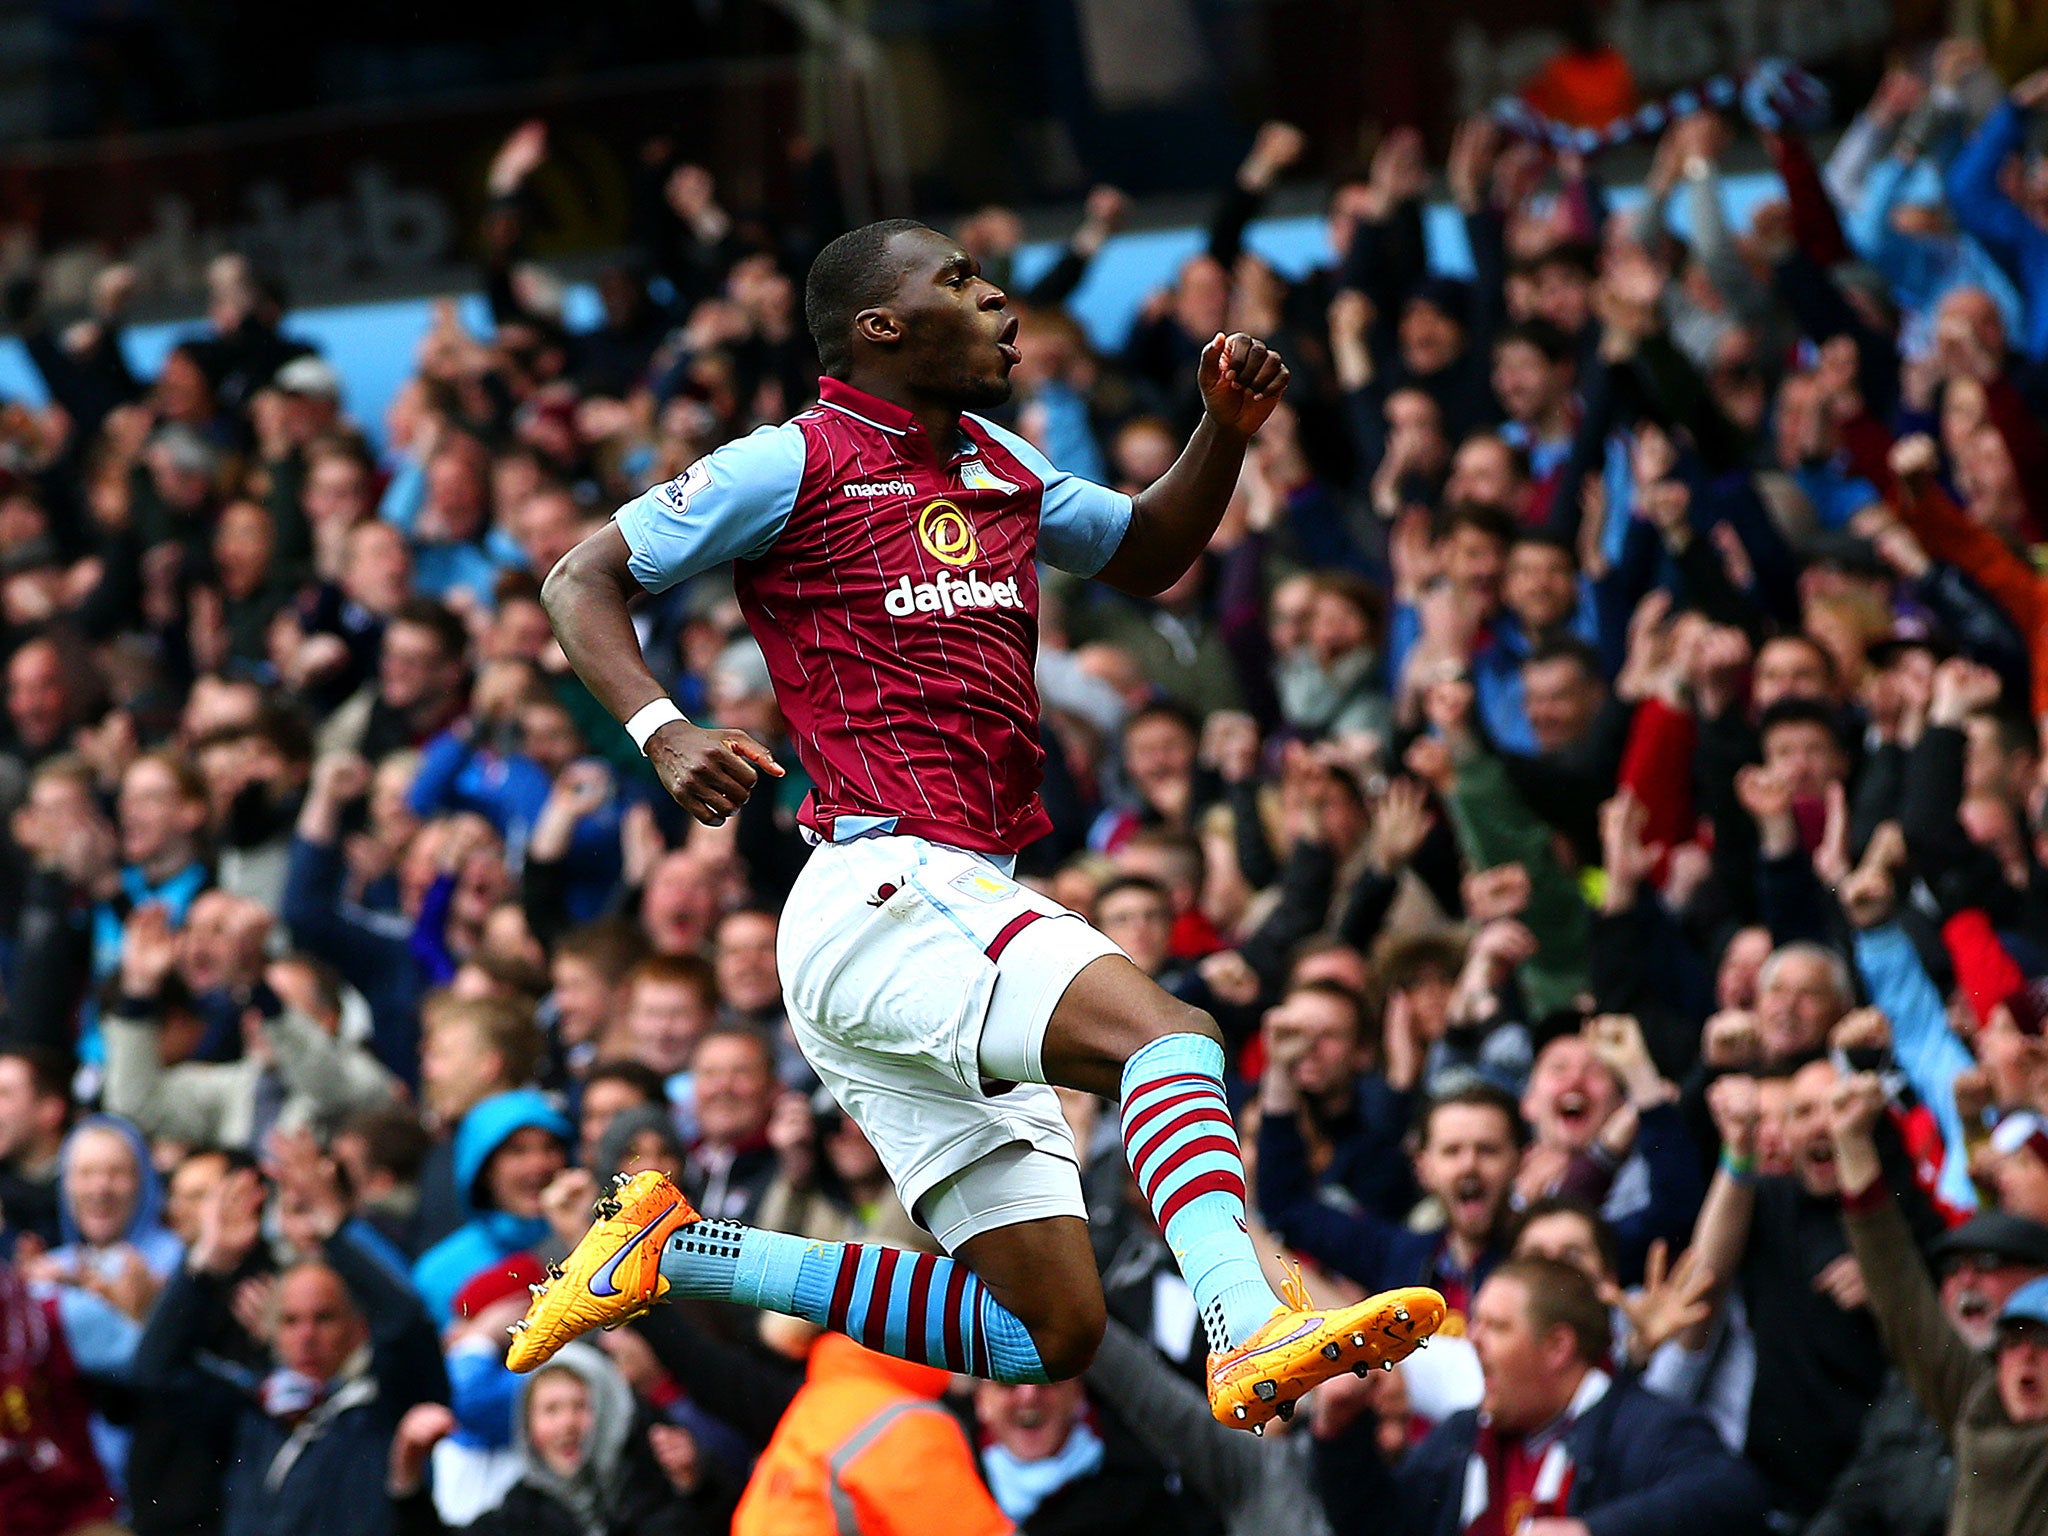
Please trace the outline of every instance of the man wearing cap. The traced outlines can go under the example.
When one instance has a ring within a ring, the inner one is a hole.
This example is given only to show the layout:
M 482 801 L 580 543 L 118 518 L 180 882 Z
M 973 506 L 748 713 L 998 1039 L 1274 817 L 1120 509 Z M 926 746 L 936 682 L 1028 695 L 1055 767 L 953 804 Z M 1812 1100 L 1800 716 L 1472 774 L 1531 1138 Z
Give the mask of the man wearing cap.
M 1865 1423 L 1856 1459 L 1842 1472 L 1828 1502 L 1804 1536 L 1938 1536 L 1947 1527 L 1956 1471 L 1944 1432 L 1921 1409 L 1906 1378 L 1895 1370 Z M 1937 1239 L 1929 1250 L 1940 1274 L 1940 1305 L 1952 1329 L 1973 1349 L 1988 1356 L 1996 1342 L 1999 1313 L 2014 1292 L 2048 1273 L 2048 1226 L 2004 1211 L 1985 1211 Z
M 1905 1221 L 1884 1185 L 1873 1130 L 1886 1105 L 1883 1085 L 1874 1074 L 1859 1074 L 1837 1085 L 1830 1116 L 1844 1220 L 1889 1355 L 1944 1438 L 1955 1459 L 1955 1492 L 1948 1510 L 1948 1536 L 2021 1536 L 2048 1531 L 2048 1278 L 2038 1270 L 2048 1259 L 2040 1229 L 2032 1222 L 1978 1220 L 1936 1245 L 1943 1254 L 1961 1251 L 1978 1259 L 1974 1275 L 1950 1275 L 1939 1295 L 1915 1253 Z M 1987 1270 L 1980 1261 L 1985 1250 L 1963 1245 L 1994 1244 L 1993 1253 L 2008 1261 Z M 1971 1343 L 1962 1329 L 1988 1335 L 1989 1355 Z M 1953 1296 L 1954 1328 L 1943 1314 L 1943 1295 Z M 1995 1326 L 1984 1327 L 1994 1304 L 1998 1307 Z

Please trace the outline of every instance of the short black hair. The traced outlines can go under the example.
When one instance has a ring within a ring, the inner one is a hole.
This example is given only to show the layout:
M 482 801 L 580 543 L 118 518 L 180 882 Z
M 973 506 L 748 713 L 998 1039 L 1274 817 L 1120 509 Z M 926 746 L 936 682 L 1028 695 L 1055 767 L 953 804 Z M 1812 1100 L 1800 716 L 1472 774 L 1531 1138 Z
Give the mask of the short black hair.
M 1195 713 L 1183 704 L 1167 699 L 1158 699 L 1147 703 L 1129 715 L 1123 725 L 1121 735 L 1126 738 L 1140 725 L 1159 720 L 1169 720 L 1181 727 L 1191 739 L 1199 741 L 1202 731 L 1202 723 Z
M 416 1116 L 401 1105 L 388 1104 L 358 1111 L 344 1121 L 336 1135 L 352 1135 L 362 1142 L 369 1166 L 388 1172 L 401 1185 L 415 1184 L 433 1142 Z
M 399 606 L 387 622 L 387 628 L 401 623 L 432 632 L 445 658 L 461 663 L 467 655 L 469 643 L 468 630 L 462 619 L 451 609 L 434 599 L 421 596 L 409 598 Z
M 1834 686 L 1839 680 L 1839 672 L 1832 652 L 1814 636 L 1802 630 L 1790 630 L 1764 638 L 1756 647 L 1759 658 L 1765 649 L 1773 645 L 1790 644 L 1802 646 L 1818 659 L 1830 686 Z
M 1839 715 L 1830 705 L 1818 700 L 1794 697 L 1777 700 L 1762 712 L 1757 725 L 1757 737 L 1760 743 L 1775 729 L 1788 724 L 1810 724 L 1823 729 L 1838 750 L 1845 748 Z
M 1130 891 L 1142 892 L 1154 898 L 1172 915 L 1172 896 L 1163 884 L 1150 876 L 1135 874 L 1118 875 L 1107 882 L 1097 891 L 1091 904 L 1094 911 L 1099 912 L 1104 902 L 1117 895 Z
M 1576 351 L 1573 341 L 1555 324 L 1537 316 L 1513 324 L 1503 329 L 1494 339 L 1495 352 L 1508 344 L 1519 343 L 1534 348 L 1551 366 L 1576 361 Z
M 1548 528 L 1521 528 L 1515 534 L 1510 547 L 1537 547 L 1554 551 L 1565 559 L 1574 573 L 1580 572 L 1581 564 L 1576 542 L 1571 536 Z
M 1554 244 L 1529 260 L 1525 266 L 1532 275 L 1553 267 L 1562 267 L 1589 281 L 1596 279 L 1599 272 L 1599 250 L 1591 241 L 1568 239 Z
M 1517 538 L 1517 524 L 1513 514 L 1504 508 L 1479 502 L 1461 501 L 1450 505 L 1442 515 L 1438 538 L 1447 538 L 1461 528 L 1471 528 L 1483 534 L 1501 546 L 1504 552 Z M 1527 478 L 1527 460 L 1524 454 L 1516 464 Z
M 1576 635 L 1557 635 L 1539 642 L 1523 657 L 1523 668 L 1564 660 L 1574 662 L 1588 681 L 1605 682 L 1605 672 L 1598 652 L 1592 645 Z
M 896 235 L 930 228 L 915 219 L 886 219 L 855 228 L 829 241 L 813 261 L 805 286 L 805 317 L 825 375 L 842 379 L 850 368 L 853 319 L 862 311 L 888 299 L 898 278 L 884 260 L 888 244 Z
M 1319 978 L 1286 987 L 1282 1002 L 1297 996 L 1308 995 L 1332 999 L 1349 1010 L 1353 1021 L 1355 1044 L 1376 1051 L 1379 1044 L 1379 1033 L 1365 998 L 1351 987 L 1332 978 Z
M 30 1080 L 32 1096 L 37 1099 L 62 1099 L 69 1103 L 74 1066 L 70 1056 L 47 1046 L 19 1043 L 0 1049 L 0 1058 L 13 1058 L 23 1062 Z
M 599 1060 L 591 1066 L 584 1078 L 583 1087 L 585 1091 L 599 1082 L 615 1082 L 625 1085 L 639 1094 L 643 1103 L 662 1104 L 666 1102 L 666 1092 L 663 1077 L 643 1062 L 632 1058 L 613 1057 Z
M 1568 1195 L 1550 1195 L 1533 1200 L 1519 1212 L 1510 1228 L 1508 1246 L 1510 1254 L 1516 1250 L 1528 1228 L 1537 1221 L 1553 1215 L 1568 1215 L 1584 1220 L 1593 1238 L 1596 1251 L 1610 1276 L 1618 1275 L 1620 1268 L 1619 1242 L 1615 1231 L 1590 1201 Z
M 1439 1111 L 1455 1107 L 1491 1108 L 1500 1112 L 1507 1127 L 1512 1144 L 1519 1150 L 1527 1144 L 1528 1131 L 1515 1096 L 1496 1084 L 1477 1076 L 1460 1074 L 1446 1087 L 1424 1099 L 1414 1120 L 1414 1139 L 1417 1147 L 1427 1147 L 1434 1119 Z

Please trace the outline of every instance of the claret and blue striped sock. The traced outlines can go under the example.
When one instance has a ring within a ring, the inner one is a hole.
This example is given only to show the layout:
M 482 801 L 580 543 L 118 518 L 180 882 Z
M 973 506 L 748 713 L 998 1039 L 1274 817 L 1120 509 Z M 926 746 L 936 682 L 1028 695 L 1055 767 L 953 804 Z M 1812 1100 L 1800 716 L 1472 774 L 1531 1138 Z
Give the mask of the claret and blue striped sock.
M 1008 1383 L 1044 1382 L 1049 1380 L 1029 1332 L 964 1265 L 953 1259 L 880 1245 L 819 1241 L 708 1218 L 679 1230 L 662 1253 L 661 1270 L 678 1296 L 719 1299 L 796 1316 L 849 1336 L 871 1350 L 919 1363 Z
M 1278 1302 L 1263 1274 L 1247 1233 L 1244 1165 L 1222 1080 L 1224 1061 L 1221 1045 L 1203 1034 L 1177 1033 L 1153 1040 L 1128 1058 L 1122 1077 L 1121 1130 L 1127 1158 L 1165 1238 L 1195 1296 L 1213 1354 L 1235 1347 L 1269 1319 Z

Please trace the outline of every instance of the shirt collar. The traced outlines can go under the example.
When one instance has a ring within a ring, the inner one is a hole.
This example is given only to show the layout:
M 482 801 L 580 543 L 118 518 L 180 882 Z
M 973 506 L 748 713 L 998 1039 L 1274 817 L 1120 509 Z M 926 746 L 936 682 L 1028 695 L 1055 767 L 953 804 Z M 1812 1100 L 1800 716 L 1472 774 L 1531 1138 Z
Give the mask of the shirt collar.
M 1524 1448 L 1530 1456 L 1539 1458 L 1572 1429 L 1583 1415 L 1602 1400 L 1613 1383 L 1607 1372 L 1595 1367 L 1588 1371 L 1567 1406 L 1547 1424 L 1523 1437 Z
M 819 381 L 820 404 L 893 435 L 923 435 L 912 413 L 902 406 L 870 394 L 836 378 L 822 377 Z
M 827 376 L 819 379 L 819 404 L 894 437 L 906 439 L 920 446 L 924 453 L 935 457 L 935 451 L 914 415 L 904 407 L 861 390 L 841 380 Z M 948 463 L 975 456 L 981 451 L 979 445 L 966 429 L 964 416 L 956 431 L 957 447 Z

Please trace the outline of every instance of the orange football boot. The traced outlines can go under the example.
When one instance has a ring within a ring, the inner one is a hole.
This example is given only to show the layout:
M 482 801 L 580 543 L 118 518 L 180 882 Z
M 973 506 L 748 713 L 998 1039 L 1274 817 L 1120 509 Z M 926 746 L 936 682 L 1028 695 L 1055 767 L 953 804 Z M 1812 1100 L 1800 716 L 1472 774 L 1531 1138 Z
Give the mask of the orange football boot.
M 506 1363 L 515 1372 L 528 1372 L 548 1360 L 563 1344 L 594 1328 L 612 1328 L 646 1311 L 670 1289 L 659 1268 L 662 1250 L 678 1229 L 703 1219 L 666 1174 L 649 1171 L 615 1179 L 615 1187 L 596 1203 L 594 1225 L 560 1266 L 551 1266 L 549 1281 L 531 1287 L 533 1294 L 526 1317 L 511 1326 L 512 1340 Z
M 1325 1311 L 1314 1307 L 1296 1269 L 1282 1281 L 1283 1304 L 1241 1347 L 1208 1357 L 1208 1393 L 1215 1419 L 1262 1434 L 1272 1417 L 1291 1418 L 1297 1401 L 1316 1385 L 1347 1369 L 1362 1377 L 1375 1367 L 1388 1369 L 1423 1345 L 1444 1323 L 1448 1309 L 1442 1296 L 1432 1288 L 1412 1287 L 1386 1291 L 1349 1307 Z

